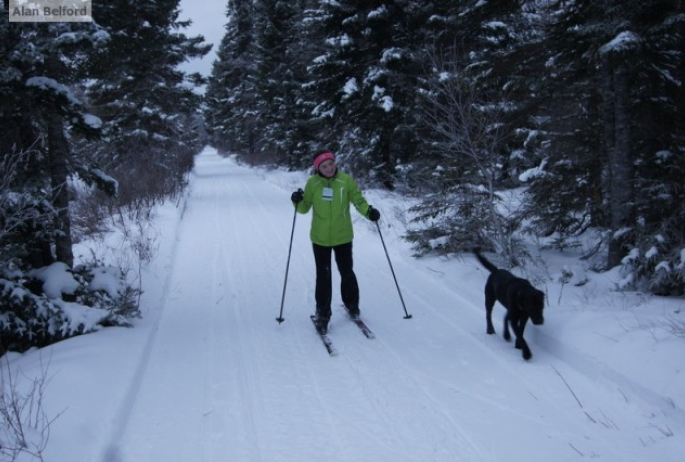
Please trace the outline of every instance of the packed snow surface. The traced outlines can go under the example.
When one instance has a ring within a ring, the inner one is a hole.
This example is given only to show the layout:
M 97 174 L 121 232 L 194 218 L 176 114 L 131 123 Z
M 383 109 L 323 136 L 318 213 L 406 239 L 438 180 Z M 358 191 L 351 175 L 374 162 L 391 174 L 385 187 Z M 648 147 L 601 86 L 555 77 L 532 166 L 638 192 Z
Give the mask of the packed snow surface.
M 43 408 L 51 423 L 44 460 L 77 462 L 318 461 L 337 462 L 476 461 L 680 461 L 685 453 L 685 339 L 674 332 L 673 323 L 683 322 L 683 300 L 614 291 L 618 274 L 585 272 L 576 253 L 542 253 L 541 265 L 527 274 L 547 296 L 544 326 L 529 326 L 525 334 L 534 356 L 529 362 L 501 336 L 503 308 L 497 304 L 494 314 L 497 335 L 486 335 L 483 288 L 488 274 L 473 257 L 416 259 L 403 237 L 409 201 L 388 192 L 366 190 L 368 201 L 383 213 L 379 224 L 411 319 L 407 319 L 375 224 L 354 212 L 354 259 L 360 287 L 362 315 L 377 337 L 369 341 L 343 314 L 334 267 L 334 307 L 329 333 L 339 355 L 330 358 L 308 319 L 314 310 L 314 264 L 309 236 L 310 215 L 294 215 L 289 193 L 303 186 L 308 173 L 246 167 L 208 147 L 198 155 L 186 197 L 159 209 L 152 224 L 157 256 L 143 272 L 142 319 L 132 328 L 109 328 L 24 354 L 8 353 L 2 360 L 4 373 L 22 390 L 36 377 L 47 376 Z M 293 219 L 295 227 L 283 312 L 284 323 L 278 324 Z M 104 244 L 79 247 L 83 258 L 106 249 Z M 576 285 L 561 277 L 578 265 Z M 18 460 L 35 460 L 25 453 Z

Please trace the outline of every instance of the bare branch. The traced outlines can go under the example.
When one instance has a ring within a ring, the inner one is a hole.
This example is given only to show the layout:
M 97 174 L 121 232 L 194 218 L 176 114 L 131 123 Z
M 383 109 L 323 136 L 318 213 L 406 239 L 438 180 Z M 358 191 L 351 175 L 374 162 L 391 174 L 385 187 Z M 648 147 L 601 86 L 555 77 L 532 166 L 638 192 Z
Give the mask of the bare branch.
M 44 400 L 46 388 L 49 381 L 47 373 L 49 364 L 43 365 L 39 376 L 31 379 L 28 385 L 15 377 L 8 359 L 0 365 L 0 456 L 9 458 L 13 462 L 23 453 L 31 455 L 36 461 L 44 461 L 43 455 L 48 443 L 51 424 L 58 418 L 60 414 L 52 419 L 48 418 L 44 410 Z

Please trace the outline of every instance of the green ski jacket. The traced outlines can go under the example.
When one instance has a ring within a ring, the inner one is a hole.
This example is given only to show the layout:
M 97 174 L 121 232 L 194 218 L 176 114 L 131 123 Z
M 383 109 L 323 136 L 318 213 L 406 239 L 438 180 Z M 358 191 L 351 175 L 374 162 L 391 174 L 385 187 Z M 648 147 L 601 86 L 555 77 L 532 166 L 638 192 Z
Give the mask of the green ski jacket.
M 312 242 L 319 245 L 330 247 L 352 242 L 353 238 L 353 229 L 350 211 L 350 203 L 352 203 L 360 214 L 367 217 L 369 206 L 355 181 L 348 175 L 338 171 L 332 178 L 328 179 L 316 174 L 309 178 L 304 189 L 304 198 L 297 206 L 297 212 L 305 214 L 313 207 L 310 237 Z

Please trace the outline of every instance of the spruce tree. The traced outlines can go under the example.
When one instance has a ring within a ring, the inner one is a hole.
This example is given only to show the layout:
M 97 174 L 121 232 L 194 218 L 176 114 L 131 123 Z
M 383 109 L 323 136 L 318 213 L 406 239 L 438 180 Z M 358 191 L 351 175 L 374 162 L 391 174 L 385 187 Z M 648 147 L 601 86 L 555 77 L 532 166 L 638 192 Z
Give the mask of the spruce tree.
M 220 151 L 251 155 L 257 151 L 258 131 L 256 125 L 256 102 L 258 97 L 255 87 L 255 69 L 256 55 L 254 31 L 253 2 L 248 0 L 229 0 L 226 7 L 227 15 L 226 32 L 217 51 L 217 57 L 214 63 L 205 96 L 205 118 L 211 142 Z
M 656 1 L 640 4 L 630 1 L 597 2 L 581 1 L 570 4 L 559 2 L 550 13 L 552 20 L 548 35 L 547 54 L 542 58 L 550 72 L 544 94 L 550 103 L 542 107 L 538 119 L 544 120 L 546 164 L 530 187 L 530 213 L 538 216 L 539 230 L 546 234 L 556 232 L 563 239 L 593 226 L 607 230 L 602 267 L 611 267 L 622 264 L 631 272 L 630 278 L 636 285 L 647 284 L 654 290 L 683 292 L 683 282 L 679 253 L 683 240 L 682 233 L 670 225 L 682 217 L 682 191 L 670 173 L 682 171 L 681 156 L 674 153 L 682 151 L 682 106 L 683 2 Z
M 212 46 L 205 44 L 202 36 L 189 38 L 181 31 L 190 24 L 179 20 L 178 0 L 168 0 L 146 3 L 116 0 L 96 8 L 94 18 L 110 35 L 108 46 L 90 54 L 88 62 L 89 85 L 85 89 L 90 104 L 104 122 L 107 143 L 85 144 L 79 151 L 92 162 L 108 170 L 109 174 L 120 179 L 119 196 L 121 202 L 160 200 L 179 191 L 184 187 L 185 176 L 192 166 L 192 158 L 201 148 L 202 138 L 193 121 L 200 108 L 201 98 L 194 90 L 203 80 L 198 74 L 188 75 L 178 69 L 178 65 L 189 59 L 204 56 Z
M 301 103 L 300 95 L 305 73 L 305 68 L 311 55 L 307 46 L 302 46 L 304 11 L 308 1 L 260 0 L 255 3 L 255 19 L 256 29 L 255 39 L 256 49 L 255 88 L 260 97 L 257 103 L 257 124 L 259 128 L 261 157 L 273 163 L 291 166 L 301 165 L 300 158 L 312 156 L 309 147 L 307 106 Z
M 414 209 L 417 213 L 416 220 L 430 223 L 425 230 L 414 230 L 408 234 L 420 252 L 436 251 L 449 253 L 466 249 L 476 244 L 495 249 L 515 263 L 519 261 L 521 249 L 511 237 L 515 224 L 511 218 L 500 214 L 498 189 L 516 185 L 515 172 L 521 162 L 515 157 L 519 152 L 516 135 L 525 123 L 527 109 L 523 99 L 526 89 L 519 76 L 526 72 L 517 66 L 513 57 L 523 45 L 523 38 L 532 34 L 531 25 L 526 21 L 519 2 L 463 2 L 436 5 L 425 32 L 432 44 L 426 65 L 427 73 L 421 81 L 423 135 L 426 146 L 430 146 L 430 156 L 415 164 L 415 169 L 432 188 L 424 194 L 422 202 Z
M 73 266 L 72 239 L 68 179 L 74 172 L 71 146 L 67 137 L 79 134 L 94 134 L 98 130 L 96 118 L 89 115 L 83 100 L 73 91 L 84 65 L 84 56 L 102 44 L 108 37 L 96 23 L 7 23 L 8 15 L 4 13 L 1 29 L 3 46 L 2 55 L 4 69 L 0 92 L 9 95 L 9 105 L 3 104 L 2 120 L 19 130 L 3 139 L 3 163 L 18 153 L 24 155 L 22 162 L 31 162 L 24 184 L 13 183 L 10 187 L 24 191 L 25 187 L 50 190 L 49 201 L 54 212 L 52 224 L 47 228 L 52 230 L 48 235 L 55 250 L 54 259 Z M 39 244 L 30 260 L 47 264 L 51 257 L 44 244 Z M 42 223 L 35 231 L 45 237 L 45 227 Z M 45 242 L 43 237 L 37 237 L 39 242 Z M 40 203 L 44 198 L 37 198 Z
M 340 151 L 342 163 L 348 165 L 363 176 L 368 176 L 391 190 L 394 186 L 397 163 L 414 157 L 419 142 L 413 131 L 416 103 L 415 86 L 421 70 L 421 41 L 417 40 L 420 27 L 426 19 L 426 10 L 418 7 L 415 1 L 381 1 L 372 2 L 348 1 L 322 3 L 312 18 L 311 25 L 317 32 L 324 49 L 311 65 L 310 99 L 315 105 L 314 116 L 319 117 L 324 128 L 331 133 L 330 145 Z

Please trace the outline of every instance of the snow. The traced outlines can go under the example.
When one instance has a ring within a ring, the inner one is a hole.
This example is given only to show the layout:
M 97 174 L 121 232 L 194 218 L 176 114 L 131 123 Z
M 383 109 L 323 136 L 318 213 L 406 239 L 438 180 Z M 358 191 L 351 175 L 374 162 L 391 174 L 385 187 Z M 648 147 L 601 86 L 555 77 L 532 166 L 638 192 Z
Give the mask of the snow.
M 599 51 L 602 55 L 607 53 L 616 52 L 622 52 L 634 50 L 640 42 L 640 38 L 634 33 L 630 31 L 623 31 L 606 44 L 601 47 Z
M 389 95 L 385 95 L 385 88 L 374 85 L 374 91 L 372 96 L 372 100 L 378 102 L 379 106 L 386 112 L 390 112 L 394 107 L 394 103 L 392 99 Z
M 31 87 L 36 87 L 42 90 L 50 90 L 62 95 L 68 100 L 70 104 L 77 106 L 81 106 L 81 101 L 76 97 L 70 88 L 49 77 L 41 76 L 31 77 L 26 80 L 26 86 Z
M 684 338 L 669 327 L 684 321 L 683 298 L 665 298 L 613 290 L 620 276 L 616 271 L 600 274 L 589 271 L 573 251 L 544 253 L 539 266 L 527 268 L 527 276 L 547 295 L 546 324 L 528 327 L 525 335 L 534 355 L 530 362 L 501 337 L 502 307 L 495 307 L 496 336 L 487 336 L 483 303 L 486 272 L 469 254 L 457 259 L 413 258 L 410 245 L 401 239 L 408 201 L 385 191 L 369 190 L 365 196 L 382 214 L 380 226 L 411 319 L 406 319 L 375 224 L 355 214 L 355 268 L 360 286 L 362 315 L 377 336 L 367 340 L 344 315 L 336 289 L 329 333 L 340 355 L 329 358 L 308 317 L 314 310 L 314 266 L 308 234 L 310 216 L 296 215 L 282 325 L 277 323 L 294 214 L 288 197 L 305 182 L 307 173 L 249 168 L 206 148 L 198 157 L 185 200 L 159 208 L 154 220 L 159 251 L 143 274 L 142 317 L 133 328 L 108 328 L 23 354 L 11 353 L 1 358 L 3 381 L 11 377 L 17 391 L 31 386 L 33 380 L 48 377 L 41 404 L 51 426 L 43 460 L 76 462 L 261 461 L 582 461 L 680 461 L 685 449 L 685 372 Z M 77 247 L 88 257 L 91 249 Z M 334 269 L 334 288 L 340 283 Z M 24 454 L 18 460 L 35 460 Z
M 328 38 L 326 41 L 327 44 L 338 47 L 343 48 L 352 45 L 352 40 L 350 36 L 346 34 L 342 34 L 341 36 L 337 37 Z
M 31 271 L 28 275 L 43 281 L 43 292 L 51 299 L 61 298 L 61 294 L 73 294 L 78 287 L 78 283 L 74 278 L 67 265 L 61 262 L 55 262 L 49 266 Z
M 527 170 L 523 172 L 519 175 L 519 180 L 524 183 L 532 180 L 532 179 L 546 175 L 545 168 L 549 159 L 543 159 L 540 165 Z
M 358 91 L 358 87 L 356 77 L 351 77 L 353 78 L 348 79 L 343 88 L 343 100 L 347 99 L 352 96 L 352 95 Z
M 373 10 L 368 13 L 367 17 L 370 19 L 375 19 L 382 18 L 387 15 L 388 11 L 386 6 L 385 5 L 381 5 L 380 7 Z
M 101 119 L 91 114 L 84 114 L 83 116 L 83 120 L 86 125 L 94 129 L 98 129 L 102 127 L 103 124 Z
M 61 301 L 58 303 L 66 315 L 67 322 L 69 323 L 61 327 L 62 332 L 65 336 L 70 333 L 77 332 L 82 328 L 87 331 L 97 329 L 98 324 L 110 314 L 106 310 L 88 307 L 80 304 Z
M 387 64 L 393 61 L 397 61 L 402 59 L 403 54 L 403 50 L 399 48 L 392 47 L 383 51 L 380 62 L 384 64 Z
M 89 290 L 94 291 L 104 291 L 114 298 L 125 291 L 119 278 L 119 269 L 112 267 L 98 267 L 92 269 L 93 279 L 89 284 Z

